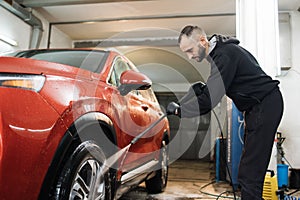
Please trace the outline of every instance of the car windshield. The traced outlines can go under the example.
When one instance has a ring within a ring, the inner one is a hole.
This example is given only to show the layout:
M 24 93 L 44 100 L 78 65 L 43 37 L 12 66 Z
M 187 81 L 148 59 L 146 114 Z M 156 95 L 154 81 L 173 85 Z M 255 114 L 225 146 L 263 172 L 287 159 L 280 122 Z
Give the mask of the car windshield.
M 46 61 L 58 63 L 73 66 L 79 68 L 88 70 L 94 72 L 100 72 L 105 62 L 107 56 L 107 52 L 103 51 L 79 50 L 29 50 L 11 54 L 11 56 L 16 57 L 29 58 L 33 59 Z

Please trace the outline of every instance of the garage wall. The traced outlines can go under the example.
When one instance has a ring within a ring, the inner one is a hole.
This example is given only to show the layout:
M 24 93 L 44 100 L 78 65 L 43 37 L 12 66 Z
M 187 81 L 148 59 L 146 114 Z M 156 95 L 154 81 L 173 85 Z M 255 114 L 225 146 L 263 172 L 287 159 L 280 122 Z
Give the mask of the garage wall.
M 31 36 L 31 26 L 29 25 L 19 18 L 2 7 L 0 7 L 0 34 L 5 36 L 16 41 L 19 44 L 15 47 L 0 41 L 0 53 L 11 52 L 17 50 L 26 49 L 30 48 L 29 47 Z M 52 31 L 51 47 L 55 48 L 64 47 L 72 47 L 72 42 L 70 38 L 62 32 L 54 27 Z M 32 13 L 39 18 L 43 24 L 43 33 L 40 45 L 40 48 L 46 48 L 47 46 L 48 32 L 49 22 L 36 12 Z
M 300 152 L 300 125 L 299 121 L 300 117 L 300 111 L 297 107 L 300 101 L 300 56 L 299 58 L 300 46 L 299 40 L 300 30 L 299 24 L 300 20 L 300 12 L 291 12 L 290 15 L 291 40 L 292 68 L 286 72 L 282 72 L 282 76 L 278 78 L 281 82 L 280 86 L 283 94 L 284 99 L 285 107 L 283 118 L 281 124 L 279 128 L 283 135 L 286 139 L 283 144 L 283 147 L 285 152 L 285 156 L 291 164 L 293 168 L 300 168 L 300 161 L 299 157 L 298 152 Z
M 31 28 L 28 24 L 25 23 L 20 19 L 2 7 L 0 5 L 0 34 L 11 39 L 15 40 L 18 44 L 18 46 L 14 47 L 10 45 L 5 43 L 0 40 L 0 53 L 3 52 L 8 52 L 13 51 L 19 49 L 25 49 L 29 47 Z
M 50 47 L 53 48 L 71 48 L 72 46 L 72 40 L 66 35 L 58 29 L 56 27 L 52 27 L 52 31 Z
M 51 33 L 51 37 L 50 48 L 71 48 L 72 46 L 72 42 L 71 38 L 55 27 L 52 27 Z M 41 40 L 40 47 L 41 48 L 47 48 L 48 42 L 49 23 L 41 14 L 35 11 L 34 10 L 34 15 L 40 19 L 42 21 L 43 25 L 43 36 Z

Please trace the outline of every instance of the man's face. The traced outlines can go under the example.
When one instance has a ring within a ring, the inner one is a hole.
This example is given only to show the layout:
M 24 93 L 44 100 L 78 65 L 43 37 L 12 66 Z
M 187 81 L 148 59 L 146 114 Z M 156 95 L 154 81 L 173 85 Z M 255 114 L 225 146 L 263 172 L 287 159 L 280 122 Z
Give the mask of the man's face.
M 200 37 L 197 39 L 196 40 L 192 38 L 194 37 L 188 37 L 185 35 L 183 35 L 179 46 L 182 51 L 186 53 L 189 59 L 193 59 L 197 61 L 197 62 L 201 62 L 206 56 L 206 52 L 205 41 L 202 41 Z

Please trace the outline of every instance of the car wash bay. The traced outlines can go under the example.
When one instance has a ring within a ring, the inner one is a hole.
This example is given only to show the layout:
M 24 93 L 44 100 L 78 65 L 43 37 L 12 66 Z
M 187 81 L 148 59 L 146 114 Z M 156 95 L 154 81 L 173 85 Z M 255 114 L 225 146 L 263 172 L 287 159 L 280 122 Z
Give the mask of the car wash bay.
M 26 49 L 67 48 L 91 48 L 112 49 L 121 53 L 131 60 L 140 71 L 151 79 L 153 90 L 159 103 L 164 111 L 169 102 L 178 100 L 185 94 L 192 83 L 199 81 L 205 82 L 210 72 L 208 62 L 197 63 L 188 59 L 178 48 L 177 39 L 181 28 L 188 24 L 198 25 L 204 28 L 208 36 L 218 33 L 239 38 L 243 46 L 254 54 L 266 71 L 281 82 L 281 90 L 284 96 L 285 106 L 284 116 L 279 128 L 280 134 L 275 141 L 269 168 L 278 176 L 278 164 L 284 164 L 284 184 L 290 185 L 291 172 L 297 172 L 300 167 L 299 157 L 294 154 L 300 151 L 299 123 L 294 119 L 299 119 L 299 112 L 295 112 L 300 101 L 299 90 L 299 80 L 300 62 L 298 54 L 300 47 L 297 37 L 300 33 L 298 26 L 300 19 L 300 0 L 280 0 L 272 2 L 268 1 L 263 3 L 257 0 L 250 3 L 240 0 L 223 0 L 207 1 L 189 0 L 185 1 L 177 0 L 125 0 L 107 0 L 103 1 L 91 0 L 59 0 L 46 2 L 42 0 L 17 0 L 13 1 L 1 0 L 0 5 L 0 54 Z M 237 183 L 237 172 L 239 159 L 242 150 L 243 124 L 242 114 L 237 111 L 225 96 L 215 109 L 218 120 L 212 113 L 193 119 L 188 120 L 168 115 L 171 136 L 169 145 L 170 159 L 168 182 L 166 190 L 159 194 L 148 194 L 144 183 L 123 195 L 120 199 L 201 199 L 232 198 L 232 188 L 229 182 Z M 286 194 L 292 193 L 298 189 L 298 180 L 292 173 L 292 184 Z M 228 178 L 228 173 L 233 174 L 233 179 Z M 222 130 L 224 138 L 221 138 L 220 127 Z M 299 193 L 294 193 L 293 196 L 300 197 Z M 231 169 L 226 172 L 226 165 Z

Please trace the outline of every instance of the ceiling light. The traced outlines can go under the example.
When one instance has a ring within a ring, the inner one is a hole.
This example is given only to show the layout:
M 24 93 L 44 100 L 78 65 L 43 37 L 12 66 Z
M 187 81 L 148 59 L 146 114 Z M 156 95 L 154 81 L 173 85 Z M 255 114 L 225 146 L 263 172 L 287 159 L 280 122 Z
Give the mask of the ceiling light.
M 18 43 L 14 40 L 6 36 L 0 34 L 0 40 L 12 46 L 18 46 Z
M 85 21 L 87 22 L 83 22 L 83 24 L 94 24 L 96 22 L 94 21 Z
M 118 21 L 122 23 L 128 22 L 129 21 L 125 19 L 121 19 L 121 20 Z

